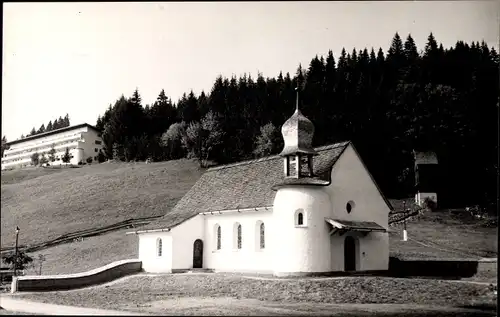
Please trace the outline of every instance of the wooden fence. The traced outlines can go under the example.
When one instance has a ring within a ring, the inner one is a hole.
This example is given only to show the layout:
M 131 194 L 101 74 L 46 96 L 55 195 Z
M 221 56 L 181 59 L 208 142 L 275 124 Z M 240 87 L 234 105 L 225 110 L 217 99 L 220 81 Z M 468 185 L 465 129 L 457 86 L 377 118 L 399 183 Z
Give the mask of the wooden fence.
M 146 217 L 130 219 L 110 225 L 99 228 L 87 229 L 62 235 L 54 239 L 37 244 L 31 245 L 22 245 L 18 246 L 18 249 L 28 253 L 45 249 L 49 247 L 65 243 L 73 242 L 77 239 L 94 236 L 125 228 L 130 228 L 147 224 L 153 220 L 163 216 L 153 216 L 151 217 Z M 0 254 L 2 257 L 14 252 L 15 246 L 8 247 L 0 248 Z

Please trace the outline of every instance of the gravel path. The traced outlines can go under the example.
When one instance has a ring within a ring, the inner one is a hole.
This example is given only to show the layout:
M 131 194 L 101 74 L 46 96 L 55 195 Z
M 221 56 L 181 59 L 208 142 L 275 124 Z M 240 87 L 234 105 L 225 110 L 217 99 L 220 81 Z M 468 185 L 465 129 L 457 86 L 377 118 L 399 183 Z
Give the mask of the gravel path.
M 122 311 L 101 309 L 78 307 L 62 305 L 58 305 L 36 302 L 13 298 L 9 296 L 4 295 L 0 297 L 0 304 L 3 310 L 7 311 L 11 311 L 19 313 L 33 313 L 45 315 L 137 315 L 137 313 L 127 312 Z

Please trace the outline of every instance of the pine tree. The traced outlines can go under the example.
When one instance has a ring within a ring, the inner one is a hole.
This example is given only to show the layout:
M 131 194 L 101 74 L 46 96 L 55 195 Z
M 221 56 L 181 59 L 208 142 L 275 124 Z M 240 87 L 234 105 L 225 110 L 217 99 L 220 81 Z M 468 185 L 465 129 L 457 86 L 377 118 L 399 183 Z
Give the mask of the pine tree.
M 62 117 L 59 117 L 58 121 L 57 119 L 57 125 L 59 129 L 62 128 L 66 127 L 65 126 L 65 123 L 63 118 Z
M 52 121 L 49 121 L 48 125 L 47 123 L 46 131 L 49 132 L 47 131 L 52 131 L 53 129 Z
M 64 127 L 69 127 L 70 125 L 70 121 L 69 116 L 67 113 L 63 120 Z
M 438 51 L 438 46 L 434 36 L 432 32 L 431 32 L 428 37 L 426 47 L 425 45 L 424 55 L 425 57 L 429 57 L 434 53 Z
M 338 65 L 338 69 L 344 71 L 346 69 L 347 65 L 346 51 L 345 48 L 342 48 L 341 54 L 339 58 Z
M 188 96 L 186 96 L 188 97 L 183 99 L 183 105 L 181 110 L 180 108 L 180 119 L 185 122 L 188 123 L 199 120 L 198 103 L 197 99 L 192 90 L 191 90 Z
M 4 153 L 4 151 L 9 149 L 9 145 L 7 144 L 7 140 L 6 136 L 3 136 L 1 142 L 1 157 L 3 157 Z
M 197 105 L 198 112 L 201 117 L 203 117 L 208 113 L 209 109 L 208 98 L 203 90 L 197 100 L 198 104 Z
M 29 136 L 33 136 L 37 134 L 37 133 L 34 127 L 33 127 L 31 131 L 28 135 Z
M 141 105 L 142 98 L 141 97 L 139 93 L 138 88 L 136 88 L 133 93 L 132 97 L 130 98 L 130 102 L 136 105 Z
M 300 63 L 299 65 L 296 72 L 295 80 L 296 87 L 299 87 L 300 91 L 304 89 L 305 79 L 304 70 L 303 72 L 302 66 Z
M 38 130 L 37 133 L 38 134 L 40 134 L 45 132 L 45 127 L 43 123 Z
M 125 154 L 124 145 L 123 145 L 120 143 L 114 143 L 112 149 L 112 153 L 113 151 L 112 157 L 114 160 L 125 161 Z
M 398 57 L 404 54 L 404 50 L 402 41 L 398 33 L 396 32 L 392 40 L 392 42 L 390 47 L 388 51 L 388 58 L 397 57 Z
M 104 123 L 103 120 L 99 114 L 96 122 L 96 128 L 101 131 L 102 131 L 104 127 Z
M 52 129 L 55 130 L 59 129 L 60 128 L 59 123 L 60 122 L 56 119 L 55 119 L 52 124 Z
M 151 128 L 150 130 L 152 135 L 162 134 L 168 129 L 170 125 L 174 123 L 177 115 L 176 110 L 172 104 L 171 100 L 167 97 L 164 90 L 162 89 L 151 109 L 150 115 L 151 119 Z
M 406 59 L 403 71 L 403 76 L 406 82 L 417 82 L 419 79 L 419 75 L 418 71 L 419 67 L 419 56 L 416 45 L 413 39 L 410 34 L 409 34 L 404 44 L 404 54 Z

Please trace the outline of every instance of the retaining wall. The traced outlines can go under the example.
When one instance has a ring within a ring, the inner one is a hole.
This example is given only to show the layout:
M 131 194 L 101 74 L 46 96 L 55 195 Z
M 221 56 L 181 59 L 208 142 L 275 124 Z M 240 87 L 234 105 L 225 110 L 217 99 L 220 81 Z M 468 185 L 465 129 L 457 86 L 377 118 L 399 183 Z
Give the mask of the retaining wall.
M 29 276 L 14 277 L 11 285 L 11 293 L 23 291 L 47 291 L 66 290 L 80 288 L 105 283 L 124 276 L 137 273 L 142 270 L 142 262 L 136 259 L 125 260 L 117 261 L 102 267 L 86 272 L 73 274 L 53 275 Z
M 496 263 L 491 263 L 481 260 L 440 260 L 436 259 L 428 260 L 401 260 L 394 257 L 390 257 L 389 266 L 389 274 L 392 276 L 403 277 L 408 276 L 425 276 L 432 277 L 455 278 L 472 277 L 481 270 L 484 270 L 496 265 Z

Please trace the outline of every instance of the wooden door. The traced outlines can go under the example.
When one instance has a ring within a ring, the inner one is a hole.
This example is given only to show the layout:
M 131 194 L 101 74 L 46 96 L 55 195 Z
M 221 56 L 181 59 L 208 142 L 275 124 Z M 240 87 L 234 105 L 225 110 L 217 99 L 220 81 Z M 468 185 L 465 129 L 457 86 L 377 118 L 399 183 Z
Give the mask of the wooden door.
M 203 244 L 202 240 L 198 239 L 196 240 L 195 241 L 193 247 L 193 268 L 202 268 L 203 260 Z
M 344 249 L 344 255 L 345 271 L 355 271 L 356 269 L 356 253 L 355 240 L 352 236 L 348 236 L 345 238 Z

